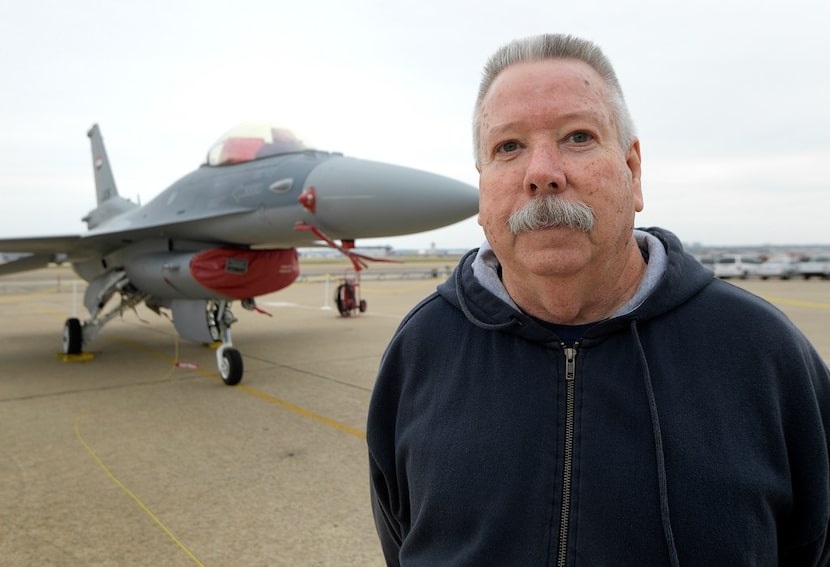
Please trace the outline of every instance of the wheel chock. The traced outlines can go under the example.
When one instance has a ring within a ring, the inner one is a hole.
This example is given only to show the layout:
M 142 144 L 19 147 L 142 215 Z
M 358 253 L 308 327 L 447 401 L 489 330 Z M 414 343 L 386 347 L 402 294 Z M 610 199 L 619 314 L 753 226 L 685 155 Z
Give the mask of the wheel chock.
M 59 352 L 56 353 L 56 357 L 64 362 L 83 362 L 88 361 L 94 359 L 94 355 L 90 353 L 68 354 Z

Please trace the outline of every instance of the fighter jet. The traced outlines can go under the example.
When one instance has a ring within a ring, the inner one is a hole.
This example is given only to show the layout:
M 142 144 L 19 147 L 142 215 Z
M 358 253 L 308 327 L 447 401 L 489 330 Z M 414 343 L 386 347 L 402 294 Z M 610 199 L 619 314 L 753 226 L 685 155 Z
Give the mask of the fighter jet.
M 84 234 L 0 240 L 0 252 L 29 254 L 0 265 L 0 275 L 42 268 L 53 262 L 68 262 L 88 284 L 83 298 L 89 319 L 68 318 L 63 328 L 62 349 L 65 356 L 79 355 L 109 321 L 142 303 L 157 313 L 168 309 L 180 337 L 202 343 L 222 343 L 216 350 L 218 373 L 227 386 L 241 382 L 244 361 L 232 342 L 231 328 L 236 319 L 230 307 L 238 299 L 244 309 L 256 309 L 255 298 L 289 286 L 299 275 L 297 247 L 331 246 L 349 257 L 358 271 L 367 258 L 354 252 L 355 239 L 410 234 L 445 226 L 476 214 L 478 203 L 478 189 L 462 182 L 428 172 L 313 149 L 287 129 L 248 122 L 226 132 L 210 148 L 205 162 L 142 206 L 119 195 L 98 124 L 89 130 L 98 205 L 83 219 L 89 229 Z

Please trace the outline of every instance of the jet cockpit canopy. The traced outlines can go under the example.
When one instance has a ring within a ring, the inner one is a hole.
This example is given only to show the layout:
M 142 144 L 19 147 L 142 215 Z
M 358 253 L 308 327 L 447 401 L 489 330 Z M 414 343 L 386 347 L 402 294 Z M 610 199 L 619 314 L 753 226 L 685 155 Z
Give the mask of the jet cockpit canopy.
M 246 122 L 233 128 L 220 137 L 210 148 L 207 155 L 207 166 L 221 166 L 242 163 L 265 157 L 301 151 L 310 149 L 290 129 L 274 126 L 265 122 Z

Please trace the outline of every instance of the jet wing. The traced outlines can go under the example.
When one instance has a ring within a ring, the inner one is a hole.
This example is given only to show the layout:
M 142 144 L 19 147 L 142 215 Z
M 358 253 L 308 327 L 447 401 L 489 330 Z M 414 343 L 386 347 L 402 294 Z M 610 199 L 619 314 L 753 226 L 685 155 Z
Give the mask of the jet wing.
M 60 252 L 67 253 L 76 247 L 81 240 L 81 235 L 65 235 L 61 236 L 34 237 L 28 238 L 0 239 L 0 252 L 52 253 L 56 253 Z
M 69 260 L 81 253 L 80 247 L 81 239 L 80 235 L 67 235 L 65 236 L 58 236 L 6 239 L 0 239 L 0 253 L 25 253 L 29 255 L 0 264 L 0 276 L 20 272 L 38 269 L 46 266 L 51 262 L 59 262 Z

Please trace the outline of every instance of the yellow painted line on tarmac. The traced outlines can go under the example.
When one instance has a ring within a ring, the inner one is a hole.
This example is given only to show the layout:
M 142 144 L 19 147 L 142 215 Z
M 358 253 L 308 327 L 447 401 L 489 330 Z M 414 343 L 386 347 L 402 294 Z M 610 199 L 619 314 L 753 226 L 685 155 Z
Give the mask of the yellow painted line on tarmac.
M 780 304 L 817 309 L 821 309 L 830 310 L 830 303 L 813 302 L 784 298 L 769 296 L 760 296 L 763 298 L 773 303 Z
M 120 480 L 114 474 L 85 439 L 81 432 L 81 426 L 84 419 L 98 409 L 119 396 L 111 396 L 83 412 L 76 417 L 74 428 L 76 437 L 81 444 L 98 466 L 113 483 L 123 492 L 161 529 L 165 535 L 185 553 L 192 562 L 201 567 L 203 563 L 196 557 L 150 509 L 143 501 Z
M 74 429 L 77 439 L 107 477 L 137 505 L 163 532 L 166 536 L 182 550 L 195 565 L 203 566 L 203 564 L 171 530 L 154 514 L 150 508 L 113 473 L 84 438 L 81 432 L 81 426 L 84 419 L 118 396 L 111 396 L 78 415 L 75 422 Z M 365 441 L 365 432 L 307 409 L 301 407 L 251 387 L 237 384 L 233 388 L 271 404 L 283 408 L 327 426 Z M 107 337 L 126 346 L 143 352 L 161 360 L 173 363 L 161 380 L 169 378 L 178 367 L 178 336 L 174 336 L 175 344 L 175 356 L 171 357 L 128 339 L 115 335 L 110 335 Z M 223 383 L 217 373 L 197 367 L 193 370 L 220 383 Z M 159 382 L 144 385 L 149 387 Z
M 50 308 L 41 305 L 33 306 L 33 309 L 41 314 L 45 314 L 53 316 L 59 319 L 64 319 L 68 317 L 64 312 L 60 312 Z
M 365 440 L 366 436 L 365 432 L 324 416 L 315 412 L 303 408 L 281 399 L 247 386 L 238 384 L 235 388 L 248 394 L 267 402 L 289 410 L 293 412 L 363 440 Z
M 74 431 L 77 439 L 98 466 L 110 480 L 138 506 L 150 519 L 194 564 L 203 567 L 203 564 L 188 548 L 139 497 L 120 480 L 104 462 L 83 436 L 81 432 L 82 423 L 86 418 L 114 400 L 126 396 L 125 391 L 109 396 L 83 411 L 76 416 L 74 427 Z M 170 377 L 176 369 L 172 367 L 165 372 L 161 379 L 163 381 Z M 140 387 L 147 387 L 156 383 L 146 384 Z
M 28 292 L 27 293 L 4 296 L 0 297 L 0 303 L 16 303 L 21 301 L 28 300 L 41 296 L 55 293 L 59 291 L 55 286 L 50 288 L 44 289 L 38 291 Z
M 237 385 L 232 388 L 315 421 L 319 423 L 361 439 L 365 441 L 366 435 L 363 431 L 310 410 L 304 408 L 246 385 Z M 174 337 L 176 342 L 176 356 L 172 357 L 149 348 L 133 341 L 117 336 L 109 335 L 109 337 L 125 345 L 149 354 L 159 359 L 171 362 L 175 365 L 179 362 L 178 357 L 178 337 Z M 218 374 L 200 367 L 191 369 L 224 385 Z
M 365 440 L 366 436 L 365 432 L 361 430 L 299 406 L 256 389 L 245 385 L 236 385 L 235 389 L 272 404 L 283 408 L 327 426 L 358 438 Z M 175 356 L 171 357 L 137 342 L 115 335 L 107 335 L 108 338 L 134 349 L 139 350 L 156 358 L 173 364 L 172 368 L 176 368 L 177 363 L 181 362 L 178 358 L 178 336 L 174 337 L 175 343 Z M 218 382 L 223 383 L 217 373 L 199 367 L 191 369 L 202 375 L 210 378 Z M 62 315 L 50 309 L 43 309 L 42 311 L 49 314 L 60 316 Z
M 81 434 L 81 426 L 84 419 L 105 404 L 111 402 L 115 397 L 110 397 L 78 415 L 75 420 L 74 431 L 77 439 L 106 476 L 136 504 L 188 557 L 195 565 L 204 566 L 201 562 L 149 508 L 144 502 L 119 479 L 111 471 Z M 237 385 L 232 388 L 332 428 L 365 441 L 365 432 L 307 409 L 247 386 Z M 129 347 L 143 352 L 163 361 L 173 363 L 162 380 L 168 378 L 178 368 L 179 358 L 178 335 L 174 336 L 175 345 L 173 357 L 126 338 L 115 335 L 107 335 L 108 338 Z M 217 373 L 197 367 L 193 370 L 222 384 L 222 380 Z M 63 318 L 64 314 L 48 308 L 38 306 L 34 308 L 41 313 Z M 145 386 L 156 385 L 157 381 Z
M 289 402 L 244 385 L 236 385 L 236 389 L 272 404 L 283 408 L 327 426 L 361 439 L 365 439 L 365 432 L 312 411 L 293 404 Z M 175 346 L 175 356 L 171 357 L 168 355 L 149 348 L 144 345 L 117 335 L 106 335 L 111 339 L 130 347 L 141 351 L 161 360 L 172 363 L 174 368 L 178 362 L 178 336 L 174 336 Z M 218 374 L 199 367 L 192 369 L 202 375 L 224 384 Z M 45 308 L 35 308 L 40 312 L 56 316 L 60 318 L 62 314 L 51 309 Z

